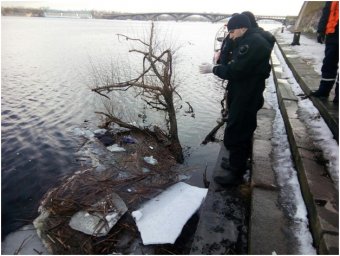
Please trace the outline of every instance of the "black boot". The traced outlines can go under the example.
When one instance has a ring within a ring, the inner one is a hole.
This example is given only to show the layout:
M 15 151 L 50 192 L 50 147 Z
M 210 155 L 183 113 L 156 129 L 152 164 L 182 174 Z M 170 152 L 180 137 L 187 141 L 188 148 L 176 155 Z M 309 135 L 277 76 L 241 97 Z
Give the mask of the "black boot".
M 319 90 L 315 91 L 314 91 L 310 94 L 313 96 L 319 98 L 327 98 L 329 95 L 329 93 L 326 93 Z
M 247 168 L 247 161 L 249 152 L 247 143 L 243 144 L 235 145 L 229 147 L 229 159 L 222 157 L 222 161 L 221 166 L 224 170 L 224 171 L 214 177 L 214 181 L 219 184 L 224 186 L 233 185 L 240 185 L 243 181 L 243 176 Z
M 238 170 L 233 168 L 229 166 L 225 166 L 225 171 L 219 174 L 214 177 L 214 181 L 219 184 L 223 186 L 229 186 L 233 185 L 236 186 L 243 183 L 243 177 L 244 171 Z
M 229 159 L 224 157 L 222 157 L 222 161 L 220 166 L 221 166 L 222 169 L 227 170 L 229 169 Z M 244 168 L 243 172 L 247 171 L 245 170 L 250 170 L 251 168 L 251 160 L 249 159 L 247 159 L 246 167 Z
M 323 79 L 320 81 L 319 89 L 318 90 L 311 93 L 312 96 L 320 98 L 325 97 L 327 98 L 328 97 L 333 86 L 335 82 L 335 79 L 328 79 L 322 80 L 325 78 L 321 78 Z

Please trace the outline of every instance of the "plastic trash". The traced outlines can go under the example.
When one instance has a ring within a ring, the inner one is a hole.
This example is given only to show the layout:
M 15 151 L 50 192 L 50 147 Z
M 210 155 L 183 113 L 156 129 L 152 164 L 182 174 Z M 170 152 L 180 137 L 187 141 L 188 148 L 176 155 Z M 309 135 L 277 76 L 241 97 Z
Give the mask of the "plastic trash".
M 107 235 L 110 230 L 118 221 L 125 213 L 128 209 L 124 202 L 116 193 L 112 193 L 109 197 L 109 201 L 105 198 L 102 199 L 92 207 L 98 208 L 98 212 L 90 213 L 86 211 L 80 211 L 74 214 L 70 220 L 69 225 L 72 229 L 77 230 L 89 235 L 98 236 L 98 237 Z M 111 205 L 107 203 L 111 202 Z M 102 210 L 106 209 L 106 211 Z
M 151 157 L 144 157 L 144 161 L 152 165 L 155 165 L 159 162 L 154 158 L 152 157 L 154 156 L 149 156 Z
M 143 173 L 149 173 L 151 171 L 147 168 L 142 168 Z
M 107 147 L 108 150 L 112 152 L 122 152 L 126 151 L 123 147 L 119 147 L 118 144 L 114 144 L 111 146 Z
M 133 144 L 137 142 L 138 141 L 134 138 L 130 136 L 124 136 L 122 139 L 122 140 L 124 143 Z
M 109 146 L 113 145 L 115 141 L 112 134 L 108 131 L 103 134 L 97 134 L 95 135 L 106 147 Z
M 102 135 L 106 133 L 108 131 L 105 129 L 98 129 L 94 131 L 94 134 L 97 134 Z
M 86 138 L 90 139 L 94 137 L 94 133 L 92 131 L 81 128 L 75 128 L 73 131 L 76 136 L 82 136 Z

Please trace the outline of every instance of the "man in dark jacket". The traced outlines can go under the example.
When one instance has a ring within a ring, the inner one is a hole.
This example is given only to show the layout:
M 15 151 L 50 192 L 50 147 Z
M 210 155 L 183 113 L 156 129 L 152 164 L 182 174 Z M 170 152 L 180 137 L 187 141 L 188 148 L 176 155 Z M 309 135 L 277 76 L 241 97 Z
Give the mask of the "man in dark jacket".
M 318 32 L 317 40 L 320 44 L 325 43 L 325 56 L 323 60 L 323 64 L 321 70 L 322 75 L 320 83 L 318 90 L 312 93 L 313 96 L 318 97 L 328 97 L 333 86 L 335 82 L 336 83 L 334 103 L 338 104 L 339 85 L 339 81 L 337 76 L 339 55 L 339 29 L 338 25 L 339 11 L 339 1 L 327 1 L 323 9 L 322 15 L 319 21 L 318 28 L 317 32 Z
M 256 29 L 250 29 L 251 25 L 248 17 L 243 14 L 239 14 L 232 17 L 229 21 L 227 26 L 230 34 L 230 38 L 234 41 L 234 47 L 232 53 L 232 59 L 228 64 L 222 65 L 218 65 L 213 67 L 209 64 L 205 63 L 200 66 L 200 73 L 208 73 L 212 72 L 220 78 L 228 80 L 228 98 L 229 112 L 224 137 L 224 145 L 229 151 L 229 164 L 225 166 L 226 172 L 220 175 L 215 176 L 214 180 L 221 185 L 235 185 L 241 183 L 243 175 L 246 169 L 248 155 L 249 145 L 257 125 L 257 112 L 264 105 L 263 92 L 265 88 L 265 79 L 269 77 L 271 68 L 269 62 L 272 46 Z
M 276 41 L 275 37 L 269 32 L 260 27 L 256 21 L 255 15 L 251 12 L 249 11 L 245 11 L 240 14 L 243 14 L 247 16 L 250 22 L 250 28 L 251 28 L 263 36 L 263 38 L 267 40 L 273 48 Z M 217 64 L 226 65 L 232 58 L 232 53 L 234 42 L 235 41 L 230 39 L 230 35 L 228 34 L 224 40 L 221 46 L 221 52 L 219 57 L 217 61 L 216 62 Z M 239 13 L 236 13 L 232 15 L 232 17 L 238 14 Z

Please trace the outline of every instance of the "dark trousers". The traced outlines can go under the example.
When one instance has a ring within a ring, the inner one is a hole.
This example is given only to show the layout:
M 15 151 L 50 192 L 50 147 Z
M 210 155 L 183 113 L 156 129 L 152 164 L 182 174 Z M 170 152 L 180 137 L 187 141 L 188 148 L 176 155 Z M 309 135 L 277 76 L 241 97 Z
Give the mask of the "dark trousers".
M 329 95 L 330 92 L 336 80 L 338 68 L 339 52 L 339 45 L 334 43 L 326 43 L 325 50 L 325 56 L 323 60 L 323 64 L 321 69 L 322 75 L 319 88 L 319 92 L 324 95 Z M 336 88 L 336 93 L 335 91 L 336 98 L 338 94 L 338 88 Z
M 251 96 L 247 102 L 242 102 L 245 97 L 241 97 L 241 102 L 235 100 L 231 100 L 227 122 L 224 134 L 224 144 L 226 148 L 230 153 L 229 160 L 229 164 L 232 168 L 237 169 L 242 171 L 246 170 L 247 163 L 247 159 L 251 157 L 252 143 L 253 134 L 256 129 L 257 125 L 257 114 L 258 110 L 262 107 L 264 102 L 261 89 Z M 264 84 L 264 80 L 260 82 Z
M 252 138 L 257 126 L 257 112 L 264 105 L 263 93 L 265 86 L 265 78 L 261 77 L 250 77 L 250 78 L 239 81 L 228 83 L 228 92 L 227 99 L 229 111 L 224 136 L 224 144 L 226 148 L 230 152 L 229 161 L 229 166 L 241 172 L 246 171 L 247 160 L 250 156 L 252 147 Z
M 252 147 L 252 139 L 251 139 L 247 142 L 234 145 L 225 145 L 226 147 L 229 151 L 229 165 L 233 168 L 239 171 L 244 172 L 247 168 L 247 159 L 251 157 Z

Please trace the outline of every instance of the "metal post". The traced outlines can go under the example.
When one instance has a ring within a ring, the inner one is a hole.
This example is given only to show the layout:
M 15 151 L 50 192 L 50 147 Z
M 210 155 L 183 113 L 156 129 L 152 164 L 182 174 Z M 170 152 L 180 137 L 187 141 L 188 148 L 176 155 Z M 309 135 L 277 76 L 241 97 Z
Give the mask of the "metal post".
M 292 46 L 296 45 L 300 45 L 299 41 L 300 39 L 301 32 L 294 32 L 293 42 L 291 44 Z

